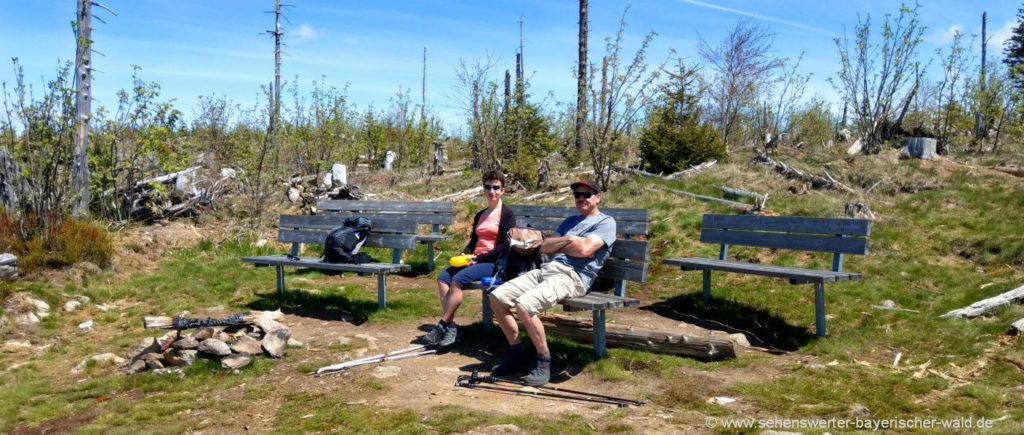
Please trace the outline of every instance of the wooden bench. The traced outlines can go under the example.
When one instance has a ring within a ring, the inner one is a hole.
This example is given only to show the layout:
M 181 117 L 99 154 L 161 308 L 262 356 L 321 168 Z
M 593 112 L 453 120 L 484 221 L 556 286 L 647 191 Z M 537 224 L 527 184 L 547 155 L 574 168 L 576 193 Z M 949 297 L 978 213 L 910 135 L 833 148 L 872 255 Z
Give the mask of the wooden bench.
M 449 236 L 440 234 L 440 225 L 452 225 L 454 220 L 454 213 L 453 202 L 395 201 L 320 200 L 317 204 L 316 214 L 326 214 L 344 216 L 361 216 L 369 218 L 375 222 L 391 219 L 411 220 L 420 225 L 431 225 L 431 233 L 416 235 L 416 242 L 427 244 L 427 264 L 430 271 L 434 270 L 434 258 L 433 247 L 436 242 L 447 240 Z M 394 248 L 392 258 L 392 263 L 401 263 L 401 250 L 409 248 Z
M 581 297 L 563 299 L 560 303 L 566 311 L 591 310 L 593 315 L 593 340 L 595 353 L 600 357 L 606 355 L 605 310 L 639 305 L 639 299 L 626 297 L 626 281 L 645 283 L 648 275 L 649 248 L 647 240 L 633 240 L 637 236 L 647 236 L 649 228 L 647 209 L 615 208 L 600 208 L 601 212 L 615 218 L 618 232 L 623 237 L 616 239 L 609 256 L 599 273 L 588 294 Z M 528 226 L 550 234 L 568 217 L 579 214 L 578 208 L 572 207 L 544 206 L 531 205 L 509 205 L 515 214 L 518 227 Z M 487 297 L 483 297 L 483 324 L 486 329 L 490 329 L 493 323 L 493 313 Z M 483 289 L 487 288 L 477 282 L 466 288 Z M 614 289 L 614 294 L 606 292 Z
M 783 216 L 776 217 L 766 216 L 705 214 L 703 218 L 700 240 L 704 243 L 721 243 L 719 258 L 680 258 L 666 259 L 663 263 L 679 266 L 683 271 L 703 270 L 703 297 L 708 300 L 711 296 L 711 270 L 775 277 L 788 279 L 791 284 L 813 283 L 815 287 L 816 332 L 819 337 L 826 335 L 824 288 L 825 283 L 860 279 L 862 274 L 842 271 L 843 254 L 867 255 L 871 221 L 864 219 L 826 218 Z M 833 253 L 832 270 L 824 270 L 733 261 L 727 259 L 729 245 L 736 245 Z
M 389 263 L 375 263 L 353 264 L 324 262 L 319 258 L 299 257 L 301 244 L 323 244 L 330 230 L 342 225 L 347 216 L 337 215 L 280 215 L 278 241 L 293 243 L 289 254 L 248 257 L 241 258 L 244 263 L 253 263 L 258 267 L 275 266 L 277 270 L 277 290 L 279 295 L 285 291 L 284 274 L 284 267 L 294 267 L 376 274 L 378 291 L 378 306 L 383 309 L 386 304 L 386 277 L 387 273 L 406 272 L 411 271 L 411 266 L 405 264 Z M 415 220 L 402 220 L 394 219 L 373 219 L 373 227 L 366 240 L 364 247 L 400 249 L 410 249 L 415 247 L 417 224 Z

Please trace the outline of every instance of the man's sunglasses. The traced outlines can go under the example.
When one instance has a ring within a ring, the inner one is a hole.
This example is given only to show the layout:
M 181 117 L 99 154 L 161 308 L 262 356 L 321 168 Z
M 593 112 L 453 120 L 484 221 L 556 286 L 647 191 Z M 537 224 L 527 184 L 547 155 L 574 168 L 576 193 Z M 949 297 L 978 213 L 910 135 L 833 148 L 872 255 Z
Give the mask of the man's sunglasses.
M 484 190 L 498 191 L 502 189 L 502 186 L 498 185 L 488 185 L 486 184 L 482 186 Z
M 573 191 L 573 197 L 577 199 L 581 198 L 590 199 L 594 194 L 594 192 L 588 191 Z

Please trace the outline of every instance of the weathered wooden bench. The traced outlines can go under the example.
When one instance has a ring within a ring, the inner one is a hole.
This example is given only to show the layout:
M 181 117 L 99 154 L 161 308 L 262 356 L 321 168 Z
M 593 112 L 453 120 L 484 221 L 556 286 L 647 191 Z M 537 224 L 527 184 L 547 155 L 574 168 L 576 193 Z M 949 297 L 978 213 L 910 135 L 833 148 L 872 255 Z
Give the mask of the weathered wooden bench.
M 711 271 L 721 271 L 775 277 L 788 279 L 791 284 L 813 283 L 815 287 L 816 329 L 817 336 L 826 336 L 824 286 L 828 282 L 859 280 L 862 274 L 842 271 L 843 254 L 867 255 L 871 221 L 864 219 L 826 218 L 783 216 L 724 215 L 706 214 L 703 218 L 700 240 L 704 243 L 721 243 L 719 258 L 678 258 L 666 259 L 663 263 L 678 266 L 684 271 L 703 270 L 703 297 L 709 300 L 711 296 Z M 824 270 L 727 260 L 729 245 L 809 251 L 833 252 L 832 270 Z
M 401 201 L 364 201 L 342 200 L 322 200 L 317 203 L 316 214 L 325 214 L 345 216 L 361 216 L 369 218 L 375 222 L 391 219 L 411 220 L 420 225 L 431 225 L 430 233 L 416 235 L 416 242 L 427 244 L 427 264 L 430 271 L 434 270 L 434 258 L 433 247 L 436 242 L 447 240 L 449 236 L 440 234 L 440 225 L 452 225 L 454 220 L 454 210 L 453 203 L 449 202 Z M 392 263 L 401 263 L 402 250 L 407 248 L 394 248 L 392 258 Z
M 646 209 L 618 208 L 601 208 L 600 211 L 616 219 L 618 233 L 622 235 L 614 243 L 609 257 L 600 271 L 588 294 L 581 297 L 564 299 L 560 303 L 566 311 L 576 311 L 591 310 L 593 315 L 593 340 L 595 353 L 601 358 L 606 354 L 605 310 L 639 305 L 640 300 L 626 296 L 626 281 L 643 283 L 647 280 L 649 253 L 648 240 L 635 240 L 634 237 L 648 235 L 648 214 Z M 541 230 L 547 234 L 553 232 L 563 220 L 580 212 L 574 207 L 543 206 L 531 205 L 509 205 L 515 214 L 518 227 L 527 226 Z M 486 329 L 491 329 L 493 322 L 493 313 L 487 297 L 483 297 L 483 324 Z M 484 289 L 487 287 L 475 282 L 467 288 Z
M 254 264 L 258 267 L 275 266 L 277 270 L 277 290 L 279 295 L 285 292 L 284 267 L 293 267 L 373 274 L 377 274 L 378 306 L 384 308 L 386 304 L 386 277 L 387 273 L 407 272 L 411 270 L 411 266 L 405 264 L 389 263 L 375 263 L 353 264 L 324 262 L 319 258 L 299 257 L 301 244 L 323 244 L 330 230 L 342 225 L 347 216 L 339 215 L 281 215 L 279 223 L 278 241 L 292 243 L 290 254 L 247 257 L 242 258 L 243 262 Z M 363 247 L 369 247 L 399 249 L 412 249 L 417 241 L 417 224 L 415 220 L 401 220 L 397 218 L 389 219 L 374 219 L 372 228 Z

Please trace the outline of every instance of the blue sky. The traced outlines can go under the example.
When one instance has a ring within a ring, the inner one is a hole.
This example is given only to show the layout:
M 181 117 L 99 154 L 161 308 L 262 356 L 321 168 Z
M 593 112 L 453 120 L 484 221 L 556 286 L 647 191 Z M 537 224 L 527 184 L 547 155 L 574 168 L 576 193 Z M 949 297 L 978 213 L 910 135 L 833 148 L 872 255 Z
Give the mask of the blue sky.
M 576 64 L 577 1 L 396 0 L 374 1 L 286 0 L 286 43 L 282 75 L 290 83 L 297 76 L 301 91 L 307 92 L 314 79 L 339 88 L 347 86 L 349 99 L 359 108 L 386 106 L 400 88 L 410 90 L 414 103 L 420 100 L 423 48 L 427 49 L 427 104 L 453 129 L 462 123 L 462 111 L 454 71 L 461 58 L 469 64 L 490 57 L 496 61 L 495 79 L 514 66 L 521 18 L 526 72 L 537 99 L 552 94 L 556 102 L 575 101 L 575 80 L 570 69 Z M 273 0 L 100 0 L 118 15 L 96 8 L 95 13 L 107 23 L 94 22 L 95 57 L 94 106 L 116 107 L 116 91 L 130 86 L 131 65 L 140 65 L 142 79 L 161 84 L 162 98 L 169 99 L 191 119 L 201 95 L 221 95 L 248 108 L 261 98 L 260 85 L 273 81 L 273 42 L 264 32 L 273 28 Z M 630 2 L 590 0 L 590 54 L 592 61 L 604 53 L 604 38 L 614 34 L 623 11 L 628 5 L 626 41 L 629 56 L 648 31 L 659 33 L 647 55 L 651 63 L 665 60 L 671 49 L 691 61 L 697 60 L 696 48 L 699 37 L 717 44 L 739 20 L 749 18 L 775 33 L 774 51 L 780 56 L 794 58 L 806 52 L 800 72 L 813 74 L 807 94 L 834 95 L 825 79 L 836 74 L 838 57 L 832 39 L 855 26 L 860 14 L 880 23 L 885 13 L 895 13 L 900 2 L 877 0 L 759 0 L 641 0 Z M 10 58 L 18 57 L 28 79 L 40 84 L 42 77 L 51 77 L 58 60 L 74 60 L 74 41 L 69 23 L 74 17 L 76 0 L 0 0 L 0 81 L 13 82 Z M 928 28 L 921 53 L 927 56 L 948 45 L 954 28 L 968 34 L 980 34 L 980 15 L 988 11 L 991 60 L 998 60 L 1022 1 L 921 0 L 921 20 Z

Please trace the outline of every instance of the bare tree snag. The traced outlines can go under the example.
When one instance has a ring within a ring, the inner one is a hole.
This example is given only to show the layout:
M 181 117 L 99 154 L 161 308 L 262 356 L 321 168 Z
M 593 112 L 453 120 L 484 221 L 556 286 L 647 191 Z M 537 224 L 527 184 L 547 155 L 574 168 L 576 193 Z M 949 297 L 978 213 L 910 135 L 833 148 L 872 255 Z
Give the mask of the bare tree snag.
M 736 358 L 736 345 L 734 341 L 726 337 L 686 335 L 680 332 L 648 329 L 610 324 L 606 326 L 606 344 L 644 350 L 685 356 L 706 361 Z M 579 341 L 592 342 L 593 336 L 593 321 L 554 314 L 543 314 L 539 316 L 547 332 L 572 338 Z
M 76 48 L 76 60 L 75 73 L 76 93 L 75 102 L 76 112 L 71 183 L 73 195 L 71 208 L 73 216 L 81 216 L 88 213 L 90 201 L 90 173 L 88 163 L 89 125 L 91 118 L 91 88 L 92 66 L 91 61 L 92 41 L 91 36 L 92 24 L 92 0 L 78 0 L 77 17 L 75 24 Z
M 588 0 L 579 0 L 579 31 L 578 35 L 577 96 L 576 118 L 575 127 L 577 152 L 581 154 L 585 151 L 584 132 L 586 121 L 587 99 L 587 69 L 588 65 L 587 56 L 587 50 L 588 28 L 587 16 Z
M 995 308 L 1015 302 L 1024 300 L 1024 285 L 1017 288 L 993 297 L 976 302 L 967 307 L 950 311 L 940 317 L 970 318 L 979 316 Z

